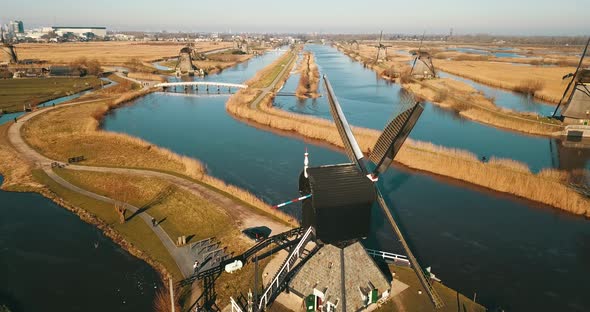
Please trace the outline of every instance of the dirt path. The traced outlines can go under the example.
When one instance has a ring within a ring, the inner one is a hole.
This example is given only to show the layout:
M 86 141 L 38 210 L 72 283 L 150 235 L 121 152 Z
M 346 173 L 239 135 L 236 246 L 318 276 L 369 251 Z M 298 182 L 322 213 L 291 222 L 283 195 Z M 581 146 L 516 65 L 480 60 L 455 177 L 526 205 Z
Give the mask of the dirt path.
M 70 165 L 68 169 L 75 170 L 121 174 L 160 178 L 192 193 L 203 197 L 211 201 L 226 211 L 232 218 L 239 220 L 240 228 L 245 228 L 264 225 L 270 228 L 274 234 L 286 231 L 289 227 L 268 217 L 255 212 L 250 208 L 205 186 L 189 180 L 166 173 L 142 169 L 132 169 L 90 166 Z M 8 130 L 8 138 L 17 151 L 27 160 L 43 170 L 53 180 L 68 189 L 89 197 L 108 203 L 124 205 L 128 209 L 134 212 L 140 208 L 97 194 L 93 193 L 73 185 L 60 177 L 51 168 L 51 164 L 57 161 L 46 157 L 35 150 L 26 143 L 21 134 L 21 130 L 24 124 L 34 117 L 54 109 L 104 100 L 104 99 L 77 102 L 41 109 L 23 116 L 17 122 L 12 124 Z M 183 247 L 177 247 L 167 233 L 159 226 L 151 226 L 152 217 L 143 211 L 139 216 L 145 221 L 158 237 L 175 261 L 180 270 L 185 278 L 192 273 L 193 260 L 188 249 Z

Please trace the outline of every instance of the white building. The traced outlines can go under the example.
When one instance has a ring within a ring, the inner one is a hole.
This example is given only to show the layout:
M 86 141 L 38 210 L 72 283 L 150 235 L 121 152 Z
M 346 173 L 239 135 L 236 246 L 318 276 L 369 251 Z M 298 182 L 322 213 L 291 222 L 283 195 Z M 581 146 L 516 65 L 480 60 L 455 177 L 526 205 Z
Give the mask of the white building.
M 83 36 L 87 33 L 92 33 L 97 37 L 105 37 L 107 34 L 106 27 L 68 27 L 54 26 L 52 28 L 55 33 L 61 36 L 62 35 L 67 33 L 71 33 L 77 36 Z

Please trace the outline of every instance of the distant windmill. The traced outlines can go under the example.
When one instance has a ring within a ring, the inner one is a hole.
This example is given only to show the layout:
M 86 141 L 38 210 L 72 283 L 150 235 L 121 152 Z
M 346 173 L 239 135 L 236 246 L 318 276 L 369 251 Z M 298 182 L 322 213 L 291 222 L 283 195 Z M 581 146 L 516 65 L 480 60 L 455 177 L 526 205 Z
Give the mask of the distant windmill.
M 552 117 L 556 117 L 558 111 L 561 105 L 565 107 L 562 109 L 560 118 L 569 123 L 575 123 L 586 119 L 586 124 L 590 118 L 590 92 L 589 88 L 590 80 L 590 69 L 583 69 L 583 62 L 590 44 L 590 38 L 589 38 L 584 49 L 575 72 L 565 75 L 562 79 L 572 78 L 568 84 L 564 92 L 562 97 L 553 113 Z
M 383 35 L 383 31 L 381 31 L 379 40 L 378 44 L 379 45 L 373 46 L 377 48 L 377 54 L 374 63 L 377 63 L 379 60 L 379 58 L 381 50 L 385 51 L 384 52 L 385 59 L 387 59 L 387 48 L 392 47 L 391 45 L 386 45 L 382 44 Z
M 179 54 L 178 59 L 176 66 L 177 74 L 181 75 L 184 74 L 188 74 L 189 76 L 193 76 L 195 71 L 197 68 L 193 63 L 193 59 L 195 55 L 195 51 L 192 42 L 185 47 L 181 49 Z
M 6 41 L 4 37 L 4 29 L 0 28 L 1 47 L 3 51 L 9 55 L 10 59 L 10 63 L 14 63 L 14 64 L 18 63 L 18 57 L 16 51 L 16 49 L 14 45 Z
M 433 64 L 431 55 L 426 51 L 422 51 L 422 45 L 425 37 L 425 33 L 424 33 L 420 42 L 419 46 L 418 51 L 414 53 L 415 56 L 410 73 L 414 78 L 425 79 L 436 78 L 436 72 Z
M 349 45 L 356 50 L 359 50 L 359 42 L 357 40 L 353 39 L 353 40 L 348 41 Z

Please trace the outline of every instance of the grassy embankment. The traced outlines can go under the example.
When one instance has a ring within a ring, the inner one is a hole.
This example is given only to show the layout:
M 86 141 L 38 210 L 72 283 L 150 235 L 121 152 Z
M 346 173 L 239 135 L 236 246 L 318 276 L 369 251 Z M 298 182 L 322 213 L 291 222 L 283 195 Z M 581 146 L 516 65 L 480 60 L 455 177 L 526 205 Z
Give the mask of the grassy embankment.
M 33 78 L 0 80 L 0 109 L 6 113 L 23 111 L 23 104 L 35 106 L 40 103 L 94 88 L 101 86 L 105 82 L 95 77 L 86 77 L 82 78 Z
M 275 210 L 253 195 L 247 192 L 206 174 L 204 167 L 200 162 L 194 159 L 176 154 L 169 150 L 161 148 L 140 139 L 123 134 L 108 132 L 100 130 L 100 121 L 107 112 L 135 98 L 145 95 L 147 91 L 139 91 L 131 92 L 123 91 L 124 93 L 116 94 L 116 99 L 102 101 L 67 107 L 62 107 L 35 117 L 24 126 L 23 133 L 26 141 L 34 148 L 42 154 L 52 159 L 65 161 L 74 155 L 84 155 L 87 159 L 83 164 L 101 166 L 147 169 L 161 171 L 185 177 L 231 196 L 262 213 L 292 224 L 296 223 L 292 217 Z M 108 92 L 118 92 L 114 88 L 124 89 L 125 85 L 121 85 L 103 91 Z M 130 84 L 122 81 L 123 84 Z
M 396 296 L 390 299 L 384 304 L 379 307 L 376 311 L 382 312 L 403 311 L 433 311 L 433 306 L 425 292 L 422 290 L 422 295 L 417 292 L 422 289 L 420 283 L 414 272 L 411 268 L 401 267 L 391 265 L 390 270 L 395 274 L 394 278 L 409 286 L 409 287 Z M 444 312 L 466 311 L 475 312 L 479 311 L 484 312 L 486 308 L 478 304 L 454 290 L 438 282 L 434 282 L 433 286 L 445 304 L 445 306 L 439 311 Z
M 396 157 L 396 161 L 406 167 L 467 182 L 493 190 L 549 205 L 559 209 L 580 215 L 590 216 L 590 200 L 584 197 L 567 186 L 565 182 L 566 173 L 550 169 L 546 169 L 537 174 L 532 173 L 526 165 L 512 160 L 492 158 L 486 163 L 481 162 L 475 155 L 466 151 L 438 146 L 430 143 L 408 140 Z M 259 93 L 255 88 L 248 88 L 233 95 L 228 101 L 226 107 L 229 112 L 235 115 L 275 129 L 290 131 L 305 137 L 324 141 L 339 147 L 344 146 L 332 122 L 323 119 L 286 112 L 272 106 L 273 93 L 267 95 L 254 109 L 250 106 Z M 257 74 L 248 84 L 252 86 L 268 86 L 283 66 L 296 58 L 292 53 L 287 53 Z M 381 132 L 371 129 L 352 127 L 356 137 L 364 152 L 369 153 Z M 287 79 L 286 74 L 281 83 Z
M 298 86 L 296 90 L 296 96 L 301 99 L 310 98 L 316 98 L 320 96 L 318 91 L 320 79 L 320 75 L 319 70 L 312 53 L 308 51 L 306 51 L 303 56 L 301 63 L 299 66 L 300 78 Z
M 155 178 L 106 173 L 79 171 L 60 169 L 55 171 L 64 179 L 77 186 L 95 193 L 134 205 L 143 209 L 149 214 L 161 222 L 161 226 L 169 234 L 172 239 L 184 235 L 190 238 L 189 243 L 210 237 L 216 237 L 223 245 L 228 247 L 227 253 L 241 254 L 251 246 L 241 236 L 238 221 L 221 207 L 211 203 L 206 199 L 198 195 L 176 187 L 168 182 Z M 223 277 L 216 284 L 216 290 L 220 306 L 226 305 L 229 301 L 229 297 L 241 293 L 246 294 L 253 279 L 254 269 L 251 265 L 231 275 L 231 278 Z M 142 248 L 148 255 L 158 255 L 156 259 L 160 262 L 171 272 L 179 273 L 175 263 L 164 250 L 156 237 L 149 237 L 153 239 L 144 239 Z M 147 227 L 143 221 L 134 222 L 136 218 L 132 218 L 124 224 L 118 224 L 114 207 L 98 207 L 92 213 L 100 213 L 102 217 L 109 218 L 107 222 L 117 230 L 131 227 L 139 231 L 138 227 Z M 124 237 L 134 234 L 130 231 L 126 231 Z M 128 212 L 125 217 L 129 218 L 133 215 Z M 174 275 L 178 281 L 181 276 Z
M 541 117 L 534 113 L 519 112 L 497 106 L 492 98 L 487 98 L 480 92 L 476 90 L 466 83 L 447 78 L 441 78 L 421 81 L 413 79 L 409 76 L 409 67 L 407 63 L 407 57 L 391 57 L 389 62 L 384 62 L 373 65 L 369 53 L 373 50 L 365 49 L 362 45 L 360 50 L 355 52 L 348 50 L 342 46 L 337 46 L 343 53 L 362 63 L 376 71 L 384 78 L 399 81 L 405 89 L 413 93 L 417 96 L 440 106 L 456 111 L 462 116 L 474 121 L 510 130 L 536 135 L 551 136 L 563 129 L 563 125 L 557 120 Z M 542 86 L 536 80 L 528 80 L 518 86 L 522 92 L 533 93 Z M 393 73 L 400 77 L 399 79 L 391 79 Z

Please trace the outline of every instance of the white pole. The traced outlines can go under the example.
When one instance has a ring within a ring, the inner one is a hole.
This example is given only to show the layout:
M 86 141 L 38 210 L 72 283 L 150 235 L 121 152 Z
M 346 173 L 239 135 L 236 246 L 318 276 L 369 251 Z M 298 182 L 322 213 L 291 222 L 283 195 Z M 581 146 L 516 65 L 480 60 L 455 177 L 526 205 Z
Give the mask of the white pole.
M 174 295 L 173 291 L 173 287 L 172 278 L 169 278 L 169 289 L 170 293 L 171 307 L 171 311 L 174 312 L 175 312 Z

